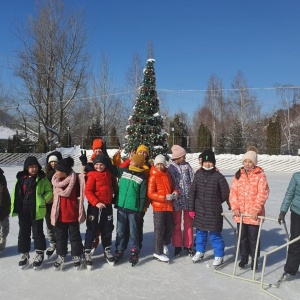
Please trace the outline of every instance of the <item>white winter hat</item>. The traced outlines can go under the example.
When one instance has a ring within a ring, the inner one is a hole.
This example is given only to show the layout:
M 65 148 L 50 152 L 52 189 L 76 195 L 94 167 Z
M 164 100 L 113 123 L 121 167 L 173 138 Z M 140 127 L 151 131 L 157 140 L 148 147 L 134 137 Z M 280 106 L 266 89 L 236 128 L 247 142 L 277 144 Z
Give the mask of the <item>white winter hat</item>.
M 58 160 L 57 156 L 53 155 L 51 155 L 48 159 L 48 163 L 53 162 L 58 162 Z
M 161 154 L 160 154 L 156 156 L 154 162 L 154 166 L 155 166 L 160 163 L 166 166 L 166 160 L 165 156 L 164 156 Z
M 244 161 L 244 160 L 248 159 L 252 161 L 256 167 L 257 163 L 257 151 L 254 150 L 256 150 L 255 147 L 249 149 L 248 147 L 248 151 L 244 154 L 242 161 L 243 163 Z

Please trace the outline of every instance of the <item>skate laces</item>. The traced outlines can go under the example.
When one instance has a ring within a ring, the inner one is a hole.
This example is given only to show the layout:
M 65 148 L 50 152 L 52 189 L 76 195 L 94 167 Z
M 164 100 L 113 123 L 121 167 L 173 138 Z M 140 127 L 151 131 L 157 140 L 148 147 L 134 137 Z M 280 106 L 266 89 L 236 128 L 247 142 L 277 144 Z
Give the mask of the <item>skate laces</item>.
M 80 260 L 80 256 L 74 256 L 73 255 L 72 260 L 75 262 L 73 263 L 80 262 L 81 258 Z
M 44 254 L 43 253 L 39 253 L 37 252 L 34 258 L 34 262 L 39 262 L 43 261 L 44 257 Z

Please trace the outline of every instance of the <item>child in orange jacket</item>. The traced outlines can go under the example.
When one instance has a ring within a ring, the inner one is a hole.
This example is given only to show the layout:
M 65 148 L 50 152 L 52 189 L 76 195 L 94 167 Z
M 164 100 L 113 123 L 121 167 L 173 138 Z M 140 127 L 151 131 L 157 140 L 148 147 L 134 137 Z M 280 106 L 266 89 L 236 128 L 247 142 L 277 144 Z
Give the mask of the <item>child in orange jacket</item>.
M 147 193 L 153 207 L 154 225 L 154 252 L 153 257 L 158 260 L 165 262 L 169 262 L 167 245 L 170 244 L 173 231 L 173 213 L 172 201 L 177 196 L 177 192 L 174 190 L 172 180 L 168 170 L 166 167 L 166 158 L 160 154 L 155 157 L 154 164 L 150 170 L 150 176 L 148 182 L 148 191 Z
M 247 152 L 243 155 L 243 167 L 237 171 L 231 185 L 229 199 L 232 211 L 234 215 L 233 219 L 236 222 L 239 230 L 240 214 L 247 215 L 243 217 L 240 244 L 241 261 L 239 263 L 239 268 L 243 268 L 248 264 L 249 254 L 252 258 L 251 269 L 257 269 L 257 261 L 254 268 L 255 251 L 257 242 L 260 221 L 257 216 L 265 216 L 265 211 L 264 204 L 268 197 L 269 193 L 269 189 L 266 177 L 263 170 L 257 166 L 257 149 L 254 147 L 249 147 Z M 260 252 L 260 248 L 258 247 L 257 257 L 259 257 Z

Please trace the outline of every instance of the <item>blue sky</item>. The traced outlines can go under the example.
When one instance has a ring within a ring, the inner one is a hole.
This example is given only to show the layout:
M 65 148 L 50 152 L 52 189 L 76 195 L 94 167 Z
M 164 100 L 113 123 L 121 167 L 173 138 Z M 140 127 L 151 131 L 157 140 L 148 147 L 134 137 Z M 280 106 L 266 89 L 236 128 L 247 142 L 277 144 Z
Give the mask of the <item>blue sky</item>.
M 84 9 L 88 18 L 89 48 L 94 65 L 98 63 L 101 49 L 109 55 L 111 66 L 111 72 L 116 80 L 122 82 L 128 69 L 131 65 L 133 53 L 139 53 L 142 62 L 146 62 L 147 44 L 149 38 L 153 43 L 156 62 L 155 66 L 158 89 L 177 90 L 205 90 L 211 74 L 215 73 L 223 82 L 224 88 L 230 88 L 231 83 L 238 70 L 242 71 L 250 88 L 261 88 L 272 87 L 275 83 L 300 85 L 300 1 L 296 0 L 213 0 L 205 1 L 199 0 L 171 1 L 155 0 L 151 1 L 137 0 L 84 0 L 64 0 L 67 6 L 73 5 Z M 0 82 L 14 81 L 10 71 L 7 67 L 7 61 L 16 59 L 14 52 L 20 45 L 12 31 L 14 19 L 23 22 L 34 10 L 34 0 L 13 0 L 9 1 L 1 1 L 0 12 Z M 182 102 L 173 94 L 175 100 L 168 99 L 168 105 L 171 111 L 192 111 L 197 105 L 196 101 L 191 101 L 182 108 Z

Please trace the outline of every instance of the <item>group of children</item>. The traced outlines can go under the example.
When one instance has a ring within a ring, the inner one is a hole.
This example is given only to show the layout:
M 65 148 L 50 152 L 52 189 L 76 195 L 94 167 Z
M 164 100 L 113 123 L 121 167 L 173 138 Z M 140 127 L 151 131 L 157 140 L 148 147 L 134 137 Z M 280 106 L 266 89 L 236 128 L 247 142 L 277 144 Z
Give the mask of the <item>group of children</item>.
M 215 257 L 213 265 L 217 266 L 223 263 L 225 245 L 221 234 L 223 226 L 222 205 L 226 201 L 240 232 L 240 260 L 239 267 L 244 268 L 251 257 L 251 269 L 257 269 L 257 259 L 260 255 L 258 236 L 260 217 L 265 215 L 264 205 L 269 195 L 269 189 L 266 177 L 262 169 L 257 166 L 257 149 L 251 146 L 242 158 L 243 167 L 236 172 L 230 188 L 226 179 L 216 167 L 216 160 L 213 150 L 207 149 L 199 155 L 200 167 L 195 174 L 189 163 L 185 161 L 186 151 L 179 145 L 173 145 L 170 164 L 163 155 L 156 156 L 153 163 L 149 164 L 149 149 L 144 145 L 140 145 L 135 153 L 131 153 L 129 159 L 122 163 L 116 156 L 111 160 L 107 154 L 104 142 L 100 138 L 93 141 L 93 154 L 89 162 L 84 151 L 80 158 L 85 170 L 78 175 L 72 169 L 74 162 L 70 157 L 63 159 L 57 150 L 47 157 L 48 163 L 45 174 L 36 158 L 31 156 L 24 161 L 24 170 L 17 174 L 17 181 L 12 195 L 11 208 L 12 215 L 18 214 L 19 222 L 18 251 L 22 254 L 19 266 L 24 269 L 29 263 L 31 232 L 36 253 L 33 263 L 35 270 L 43 263 L 46 242 L 43 230 L 43 219 L 46 218 L 48 238 L 50 245 L 45 254 L 51 256 L 56 248 L 57 258 L 54 264 L 55 269 L 61 269 L 68 251 L 68 238 L 71 245 L 71 253 L 75 267 L 80 268 L 82 255 L 88 269 L 93 268 L 92 255 L 99 242 L 100 234 L 105 258 L 112 265 L 122 259 L 125 250 L 129 245 L 130 253 L 130 262 L 133 266 L 139 261 L 139 254 L 142 247 L 144 216 L 150 201 L 153 208 L 154 235 L 153 246 L 155 259 L 165 262 L 169 262 L 169 252 L 168 245 L 172 242 L 174 249 L 174 256 L 178 257 L 184 252 L 192 257 L 193 263 L 203 259 L 209 234 Z M 4 248 L 9 228 L 8 219 L 10 200 L 5 179 L 0 168 L 1 191 L 0 230 L 0 250 Z M 298 197 L 295 192 L 298 179 L 298 175 L 290 185 L 281 209 L 279 221 L 284 221 L 284 216 L 290 205 L 292 210 L 292 221 L 299 229 L 299 198 L 294 204 L 293 199 Z M 289 255 L 285 270 L 286 274 L 293 275 L 297 272 L 300 262 L 295 253 L 298 248 L 297 243 Z M 113 224 L 113 205 L 117 208 L 116 238 L 115 255 L 111 252 Z M 80 234 L 80 226 L 86 219 L 86 232 L 83 246 Z M 88 202 L 87 213 L 84 208 L 84 197 Z M 292 235 L 299 234 L 298 230 L 292 229 Z M 193 236 L 193 227 L 196 227 L 196 237 Z

